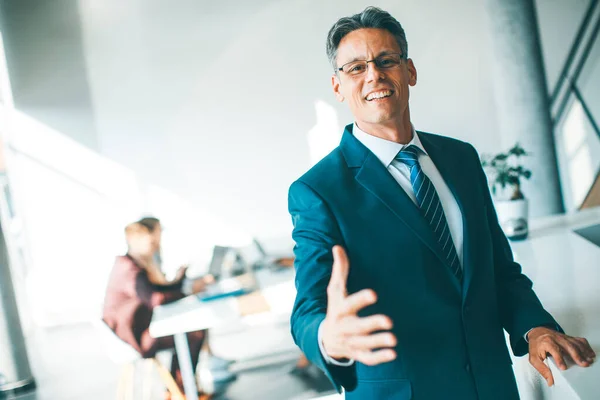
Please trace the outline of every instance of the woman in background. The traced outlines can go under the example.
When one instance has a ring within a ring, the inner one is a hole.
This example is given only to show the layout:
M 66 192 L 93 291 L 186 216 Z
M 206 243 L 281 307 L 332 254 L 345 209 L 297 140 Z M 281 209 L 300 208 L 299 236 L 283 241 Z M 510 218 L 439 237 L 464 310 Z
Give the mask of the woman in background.
M 174 348 L 174 338 L 171 336 L 153 339 L 148 333 L 153 311 L 156 306 L 178 300 L 185 296 L 182 290 L 183 279 L 185 275 L 185 268 L 180 268 L 174 280 L 168 282 L 156 261 L 155 256 L 160 246 L 160 238 L 143 224 L 137 222 L 129 225 L 125 229 L 128 251 L 126 255 L 117 257 L 109 279 L 104 302 L 103 320 L 117 336 L 130 345 L 145 358 L 153 358 L 158 350 Z M 187 334 L 192 362 L 195 372 L 206 331 L 194 331 Z M 177 356 L 173 355 L 171 373 L 183 392 L 183 384 Z M 199 279 L 194 281 L 192 287 L 194 293 L 204 289 L 209 280 Z

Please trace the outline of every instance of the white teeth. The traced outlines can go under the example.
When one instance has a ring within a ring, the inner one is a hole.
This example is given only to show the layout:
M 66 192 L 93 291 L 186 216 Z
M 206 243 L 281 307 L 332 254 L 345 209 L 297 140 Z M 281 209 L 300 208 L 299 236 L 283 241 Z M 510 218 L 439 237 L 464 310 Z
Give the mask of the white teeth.
M 389 90 L 384 90 L 386 91 L 382 91 L 371 93 L 369 94 L 366 99 L 369 100 L 376 99 L 380 99 L 382 98 L 391 96 L 392 92 Z

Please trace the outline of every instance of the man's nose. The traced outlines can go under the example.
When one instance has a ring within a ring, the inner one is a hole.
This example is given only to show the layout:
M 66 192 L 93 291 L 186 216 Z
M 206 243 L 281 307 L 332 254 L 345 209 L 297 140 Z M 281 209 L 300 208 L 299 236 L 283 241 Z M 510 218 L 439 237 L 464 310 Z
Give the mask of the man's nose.
M 366 76 L 367 82 L 377 81 L 386 77 L 384 75 L 378 66 L 376 64 L 374 60 L 367 62 L 367 67 Z

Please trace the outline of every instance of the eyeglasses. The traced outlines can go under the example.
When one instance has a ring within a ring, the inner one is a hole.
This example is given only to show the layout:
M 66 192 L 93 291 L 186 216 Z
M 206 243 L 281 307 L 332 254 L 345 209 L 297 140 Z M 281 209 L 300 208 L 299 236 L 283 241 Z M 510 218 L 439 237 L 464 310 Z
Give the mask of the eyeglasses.
M 352 75 L 360 75 L 366 72 L 368 67 L 368 63 L 374 62 L 376 66 L 380 69 L 392 69 L 397 68 L 401 63 L 403 59 L 401 53 L 389 53 L 377 57 L 371 60 L 358 60 L 349 62 L 343 65 L 336 70 L 341 71 L 347 74 Z

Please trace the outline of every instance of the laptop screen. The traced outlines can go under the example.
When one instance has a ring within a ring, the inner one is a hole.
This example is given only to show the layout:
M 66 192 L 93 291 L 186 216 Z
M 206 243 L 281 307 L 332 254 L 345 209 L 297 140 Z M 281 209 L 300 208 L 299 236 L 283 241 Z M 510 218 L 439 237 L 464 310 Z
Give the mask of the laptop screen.
M 212 275 L 216 278 L 222 275 L 223 270 L 223 266 L 226 256 L 230 249 L 230 247 L 220 246 L 216 245 L 213 250 L 213 255 L 209 266 L 208 273 Z

